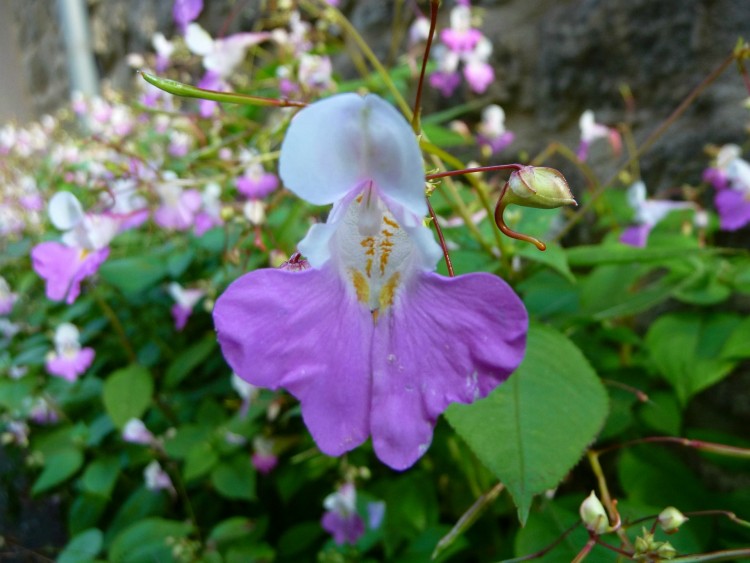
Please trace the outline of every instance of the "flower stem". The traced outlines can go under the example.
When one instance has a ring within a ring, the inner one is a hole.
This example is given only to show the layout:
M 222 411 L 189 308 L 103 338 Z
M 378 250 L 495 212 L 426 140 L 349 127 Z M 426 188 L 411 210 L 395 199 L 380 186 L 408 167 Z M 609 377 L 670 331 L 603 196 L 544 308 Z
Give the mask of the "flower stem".
M 419 135 L 421 128 L 420 120 L 421 112 L 421 104 L 424 81 L 427 63 L 429 56 L 437 22 L 437 17 L 440 0 L 431 0 L 430 7 L 431 11 L 430 20 L 430 27 L 425 48 L 417 89 L 412 119 L 412 127 L 415 134 Z
M 113 327 L 128 358 L 131 363 L 137 363 L 137 357 L 121 323 L 113 310 L 105 300 L 101 296 L 98 291 L 94 291 L 93 294 L 98 305 Z
M 437 216 L 428 198 L 427 201 L 427 206 L 440 242 L 449 276 L 454 278 L 455 274 L 452 263 L 449 253 L 440 225 L 439 225 Z

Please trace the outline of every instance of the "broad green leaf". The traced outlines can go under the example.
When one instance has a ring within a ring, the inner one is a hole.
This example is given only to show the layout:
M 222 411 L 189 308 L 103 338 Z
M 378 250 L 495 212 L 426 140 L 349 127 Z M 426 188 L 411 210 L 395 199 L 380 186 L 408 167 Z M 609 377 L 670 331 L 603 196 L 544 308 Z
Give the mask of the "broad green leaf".
M 750 317 L 746 317 L 734 330 L 728 340 L 722 351 L 722 357 L 728 359 L 746 359 L 750 358 Z
M 686 313 L 678 313 L 661 317 L 650 327 L 645 340 L 652 361 L 659 372 L 674 388 L 680 401 L 684 405 L 696 393 L 718 382 L 731 372 L 736 362 L 725 358 L 723 350 L 733 332 L 740 324 L 740 319 L 737 315 L 723 314 L 702 315 Z
M 215 466 L 218 461 L 218 455 L 210 442 L 201 442 L 194 445 L 187 456 L 183 470 L 183 476 L 186 481 L 190 481 L 199 477 L 207 473 Z
M 528 335 L 526 357 L 514 375 L 486 398 L 471 405 L 452 405 L 446 412 L 447 419 L 492 473 L 504 483 L 515 500 L 521 522 L 526 522 L 533 496 L 557 485 L 576 463 L 602 427 L 608 411 L 607 394 L 598 377 L 578 348 L 559 332 L 544 326 L 532 325 Z
M 32 396 L 36 383 L 32 377 L 24 377 L 17 380 L 6 378 L 0 379 L 0 406 L 10 412 L 23 410 L 30 396 Z
M 90 463 L 83 475 L 81 481 L 82 489 L 86 492 L 107 498 L 110 496 L 119 475 L 120 467 L 120 463 L 118 459 L 114 457 L 102 457 Z
M 68 514 L 67 523 L 71 534 L 77 534 L 96 526 L 101 516 L 107 507 L 109 501 L 105 498 L 97 495 L 93 495 L 85 493 L 81 493 L 75 497 L 72 503 Z
M 460 134 L 450 129 L 435 124 L 423 123 L 423 130 L 426 136 L 431 142 L 440 147 L 445 148 L 466 145 L 472 141 L 467 142 L 466 138 Z
M 109 553 L 109 560 L 119 563 L 144 563 L 156 561 L 172 561 L 172 545 L 168 543 L 169 538 L 178 539 L 185 537 L 191 533 L 193 527 L 188 523 L 152 517 L 140 521 L 130 526 L 118 534 L 112 543 Z
M 390 559 L 398 545 L 404 540 L 412 541 L 429 527 L 437 523 L 439 507 L 433 484 L 426 474 L 419 472 L 414 472 L 403 476 L 391 484 L 385 495 L 386 510 L 384 524 L 384 541 L 387 555 Z M 431 547 L 430 553 L 439 539 L 439 536 Z
M 79 449 L 72 447 L 67 447 L 58 450 L 44 458 L 44 468 L 32 487 L 32 493 L 35 495 L 48 490 L 65 481 L 75 474 L 83 464 L 84 458 L 82 453 Z
M 103 535 L 100 529 L 92 528 L 78 534 L 70 541 L 56 559 L 57 563 L 82 563 L 93 560 L 99 553 L 103 544 Z
M 565 251 L 558 244 L 548 244 L 545 251 L 540 251 L 531 245 L 524 245 L 519 248 L 517 254 L 528 259 L 550 267 L 559 273 L 571 283 L 575 283 L 576 279 L 569 267 Z
M 613 244 L 611 245 L 601 245 L 579 246 L 566 249 L 569 264 L 573 267 L 587 267 L 606 264 L 625 264 L 629 263 L 642 264 L 649 262 L 666 262 L 689 255 L 713 254 L 716 250 L 695 247 L 691 248 L 681 248 L 678 255 L 673 247 L 654 247 L 644 248 L 634 247 L 622 244 Z
M 133 418 L 140 418 L 151 403 L 153 391 L 153 381 L 151 375 L 144 367 L 137 365 L 132 365 L 115 372 L 105 381 L 103 393 L 103 401 L 107 412 L 114 423 L 119 428 L 123 428 L 127 421 Z
M 125 293 L 140 293 L 151 287 L 169 275 L 169 264 L 162 256 L 148 255 L 141 255 L 117 259 L 109 260 L 102 265 L 99 271 L 101 277 L 109 283 Z
M 134 491 L 122 504 L 117 511 L 111 524 L 106 531 L 105 540 L 105 545 L 110 545 L 113 539 L 117 537 L 120 531 L 148 517 L 163 514 L 167 509 L 168 503 L 167 496 L 150 490 L 142 486 Z
M 216 489 L 223 497 L 231 499 L 250 500 L 255 500 L 256 496 L 256 471 L 252 466 L 248 457 L 244 452 L 233 457 L 229 460 L 220 462 L 211 472 L 211 481 Z
M 190 347 L 180 352 L 178 356 L 174 359 L 167 369 L 165 382 L 168 387 L 174 387 L 186 377 L 196 367 L 209 356 L 216 346 L 216 336 L 212 334 Z

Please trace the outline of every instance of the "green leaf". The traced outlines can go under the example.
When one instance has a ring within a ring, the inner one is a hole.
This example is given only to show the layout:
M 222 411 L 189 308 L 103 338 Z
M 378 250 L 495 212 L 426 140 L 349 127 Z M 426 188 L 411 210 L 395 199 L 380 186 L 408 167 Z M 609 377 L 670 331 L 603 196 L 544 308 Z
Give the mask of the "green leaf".
M 702 255 L 715 253 L 714 249 L 696 248 L 681 248 L 678 255 L 673 247 L 654 247 L 645 248 L 635 247 L 619 244 L 580 246 L 566 249 L 569 264 L 574 267 L 587 267 L 606 264 L 627 264 L 631 263 L 640 264 L 651 262 L 666 262 L 689 255 Z
M 443 148 L 447 148 L 465 145 L 469 144 L 464 136 L 448 128 L 435 124 L 423 123 L 422 127 L 426 137 L 434 144 Z
M 118 563 L 146 563 L 156 561 L 172 561 L 172 547 L 168 542 L 170 538 L 175 539 L 184 538 L 192 532 L 192 526 L 188 523 L 152 517 L 140 521 L 123 530 L 114 540 L 109 551 L 109 559 Z
M 184 479 L 190 481 L 199 477 L 207 473 L 215 466 L 218 461 L 218 456 L 212 445 L 208 442 L 203 442 L 197 444 L 192 448 L 187 456 L 183 471 Z
M 540 251 L 536 248 L 530 245 L 524 245 L 518 248 L 517 254 L 525 258 L 548 266 L 559 273 L 571 283 L 575 283 L 576 279 L 569 267 L 566 253 L 558 244 L 548 244 L 546 251 Z
M 35 495 L 48 490 L 65 481 L 75 474 L 79 470 L 83 463 L 84 457 L 82 453 L 79 449 L 72 447 L 68 447 L 60 449 L 45 457 L 44 462 L 44 467 L 42 472 L 35 482 L 32 488 L 32 493 Z
M 110 526 L 106 531 L 105 541 L 105 545 L 111 544 L 113 538 L 116 538 L 119 532 L 137 522 L 142 521 L 145 517 L 153 516 L 164 513 L 167 509 L 168 504 L 166 495 L 151 491 L 143 486 L 134 491 L 120 506 Z
M 108 498 L 111 494 L 120 472 L 120 463 L 118 459 L 114 457 L 102 457 L 90 463 L 83 475 L 81 481 L 82 489 L 86 492 Z
M 216 337 L 212 334 L 190 347 L 180 353 L 172 362 L 167 369 L 165 383 L 169 387 L 174 387 L 182 381 L 193 369 L 199 365 L 209 356 L 216 346 Z
M 84 531 L 97 525 L 98 522 L 108 505 L 108 499 L 99 496 L 83 493 L 76 496 L 71 505 L 67 519 L 68 527 L 71 534 L 76 534 Z
M 252 466 L 247 455 L 244 453 L 233 457 L 233 458 L 227 461 L 223 461 L 214 468 L 211 473 L 211 482 L 216 489 L 223 497 L 231 499 L 248 500 L 255 500 L 256 496 L 256 471 Z
M 151 375 L 146 368 L 135 364 L 116 371 L 105 381 L 103 393 L 103 401 L 107 412 L 116 426 L 122 429 L 129 419 L 141 417 L 151 403 L 154 385 Z
M 57 563 L 82 563 L 93 560 L 100 553 L 103 543 L 103 535 L 100 529 L 91 528 L 75 536 L 66 546 L 56 559 Z
M 486 398 L 471 405 L 452 405 L 446 412 L 447 419 L 492 473 L 504 482 L 516 502 L 520 522 L 526 522 L 533 496 L 557 485 L 576 463 L 603 425 L 608 411 L 607 394 L 598 377 L 578 348 L 559 332 L 544 326 L 532 325 L 528 335 L 526 358 L 513 376 Z
M 124 293 L 140 293 L 151 287 L 169 275 L 169 264 L 162 256 L 150 255 L 142 255 L 106 261 L 99 270 L 101 277 L 109 283 Z
M 661 374 L 674 388 L 680 401 L 684 405 L 696 393 L 718 382 L 731 372 L 737 362 L 724 358 L 723 349 L 733 332 L 740 324 L 740 319 L 737 315 L 721 314 L 703 315 L 684 313 L 663 316 L 653 323 L 646 336 L 645 341 L 653 363 Z
M 722 357 L 728 359 L 746 359 L 750 358 L 750 317 L 746 317 L 733 331 L 722 351 Z

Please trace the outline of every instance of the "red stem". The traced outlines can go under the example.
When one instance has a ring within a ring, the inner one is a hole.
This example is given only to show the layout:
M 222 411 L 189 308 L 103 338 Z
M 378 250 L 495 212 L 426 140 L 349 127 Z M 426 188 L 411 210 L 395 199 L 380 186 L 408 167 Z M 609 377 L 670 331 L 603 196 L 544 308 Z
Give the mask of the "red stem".
M 419 123 L 420 119 L 421 103 L 423 88 L 425 73 L 437 22 L 437 16 L 440 0 L 431 0 L 430 9 L 431 7 L 430 28 L 427 40 L 421 68 L 420 77 L 418 83 L 416 96 L 412 120 L 412 125 L 415 135 L 419 133 L 420 127 Z
M 440 243 L 443 253 L 447 269 L 450 277 L 455 277 L 455 274 L 444 237 L 436 215 L 428 198 L 426 199 L 429 212 L 434 224 Z
M 469 173 L 486 172 L 498 171 L 511 169 L 514 170 L 519 170 L 524 167 L 519 164 L 505 164 L 501 165 L 494 165 L 471 168 L 449 171 L 426 175 L 427 181 L 444 177 L 464 175 Z

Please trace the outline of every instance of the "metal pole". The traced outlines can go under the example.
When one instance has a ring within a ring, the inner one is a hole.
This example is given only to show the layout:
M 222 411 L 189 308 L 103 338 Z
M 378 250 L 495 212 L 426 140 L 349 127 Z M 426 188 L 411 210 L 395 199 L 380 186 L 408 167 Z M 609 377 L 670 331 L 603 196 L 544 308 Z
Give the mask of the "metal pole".
M 85 0 L 58 0 L 58 7 L 64 38 L 69 69 L 71 92 L 80 92 L 87 97 L 97 96 L 99 92 L 99 80 L 92 47 L 88 14 Z

